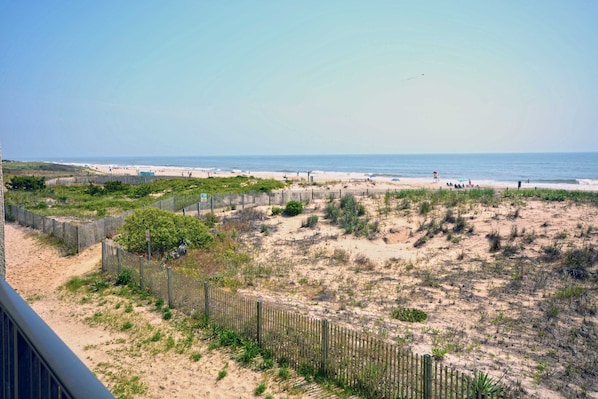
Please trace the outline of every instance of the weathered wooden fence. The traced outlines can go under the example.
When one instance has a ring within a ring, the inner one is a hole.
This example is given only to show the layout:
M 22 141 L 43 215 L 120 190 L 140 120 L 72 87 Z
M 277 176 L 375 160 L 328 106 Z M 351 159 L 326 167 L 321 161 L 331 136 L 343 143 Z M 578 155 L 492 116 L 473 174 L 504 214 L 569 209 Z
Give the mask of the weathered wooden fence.
M 299 370 L 305 370 L 324 375 L 343 387 L 347 387 L 368 398 L 469 399 L 508 399 L 516 397 L 497 386 L 495 391 L 489 392 L 478 386 L 475 379 L 468 374 L 444 365 L 428 355 L 419 355 L 403 349 L 393 343 L 365 333 L 354 331 L 324 319 L 312 318 L 284 308 L 277 304 L 262 301 L 226 291 L 183 275 L 161 265 L 157 262 L 148 262 L 144 258 L 128 253 L 104 240 L 102 248 L 102 270 L 116 274 L 128 268 L 137 283 L 168 302 L 170 307 L 179 309 L 191 315 L 205 315 L 215 324 L 223 328 L 233 330 L 254 341 L 262 348 L 271 352 L 277 360 Z
M 202 199 L 201 194 L 184 196 L 175 196 L 156 202 L 149 206 L 161 209 L 176 212 L 194 213 L 198 216 L 202 213 L 212 212 L 216 209 L 242 209 L 246 207 L 275 205 L 282 206 L 291 200 L 307 202 L 313 199 L 322 199 L 330 197 L 339 198 L 343 195 L 348 194 L 363 196 L 373 194 L 374 191 L 341 190 L 305 189 L 303 190 L 288 190 L 269 193 L 260 192 L 241 194 L 211 194 Z M 118 229 L 124 224 L 124 220 L 132 211 L 113 217 L 108 217 L 92 222 L 84 224 L 78 224 L 61 221 L 51 217 L 43 216 L 19 206 L 7 204 L 5 208 L 5 216 L 7 221 L 15 221 L 20 224 L 55 236 L 61 239 L 78 252 L 116 234 Z M 383 194 L 384 189 L 377 192 Z

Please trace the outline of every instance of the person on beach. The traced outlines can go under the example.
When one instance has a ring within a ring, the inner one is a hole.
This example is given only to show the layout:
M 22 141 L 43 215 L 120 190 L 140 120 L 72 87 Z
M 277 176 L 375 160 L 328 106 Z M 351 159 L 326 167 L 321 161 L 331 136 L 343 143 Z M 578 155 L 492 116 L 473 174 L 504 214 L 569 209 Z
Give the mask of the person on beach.
M 435 171 L 433 173 L 433 182 L 438 182 L 439 180 L 438 173 L 439 172 Z

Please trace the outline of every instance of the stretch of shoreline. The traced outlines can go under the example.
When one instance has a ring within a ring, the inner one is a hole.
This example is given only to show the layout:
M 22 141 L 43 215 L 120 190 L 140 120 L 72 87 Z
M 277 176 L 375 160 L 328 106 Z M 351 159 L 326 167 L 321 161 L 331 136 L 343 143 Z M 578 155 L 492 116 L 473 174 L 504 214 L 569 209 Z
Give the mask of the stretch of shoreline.
M 97 164 L 76 164 L 80 166 L 85 166 L 104 174 L 123 175 L 151 175 L 158 176 L 206 178 L 215 177 L 250 176 L 261 178 L 268 178 L 280 180 L 290 180 L 297 183 L 306 182 L 313 182 L 319 184 L 328 184 L 345 186 L 365 184 L 389 189 L 412 188 L 453 188 L 457 187 L 462 188 L 485 187 L 501 189 L 533 188 L 562 189 L 572 191 L 598 191 L 598 185 L 588 184 L 544 183 L 521 181 L 506 182 L 489 180 L 469 181 L 455 181 L 444 179 L 439 174 L 436 179 L 431 173 L 430 178 L 416 178 L 410 177 L 396 178 L 353 172 L 316 171 L 291 173 L 268 171 L 252 171 L 234 170 L 226 171 L 208 168 L 152 165 L 119 165 Z

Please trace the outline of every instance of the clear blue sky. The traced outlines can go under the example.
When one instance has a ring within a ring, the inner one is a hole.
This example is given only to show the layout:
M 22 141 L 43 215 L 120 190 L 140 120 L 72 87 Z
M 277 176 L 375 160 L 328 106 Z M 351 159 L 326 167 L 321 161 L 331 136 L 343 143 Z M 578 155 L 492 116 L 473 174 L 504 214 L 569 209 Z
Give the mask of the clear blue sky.
M 598 0 L 552 1 L 266 1 L 158 1 L 144 0 L 58 1 L 0 0 L 0 141 L 5 159 L 38 159 L 73 156 L 400 153 L 531 152 L 598 151 Z

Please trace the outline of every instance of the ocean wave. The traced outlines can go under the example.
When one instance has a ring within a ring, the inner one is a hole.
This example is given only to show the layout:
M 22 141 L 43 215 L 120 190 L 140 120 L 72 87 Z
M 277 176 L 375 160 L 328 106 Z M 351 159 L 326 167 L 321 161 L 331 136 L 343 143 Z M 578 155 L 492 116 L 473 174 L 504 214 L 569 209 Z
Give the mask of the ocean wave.
M 538 183 L 545 184 L 543 183 L 550 184 L 580 184 L 578 179 L 539 179 L 535 181 Z
M 588 179 L 576 179 L 577 183 L 581 185 L 598 185 L 598 180 Z

